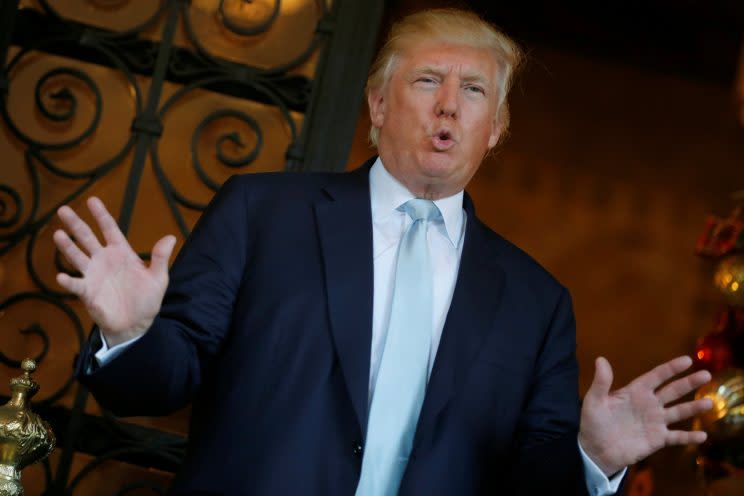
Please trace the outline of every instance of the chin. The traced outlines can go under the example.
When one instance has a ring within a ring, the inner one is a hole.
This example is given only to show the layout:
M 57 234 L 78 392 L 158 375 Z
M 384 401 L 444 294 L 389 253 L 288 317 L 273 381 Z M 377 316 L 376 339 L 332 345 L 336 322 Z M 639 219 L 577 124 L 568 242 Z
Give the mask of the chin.
M 420 170 L 424 175 L 433 179 L 436 178 L 449 178 L 458 168 L 456 161 L 451 157 L 443 153 L 435 153 L 428 156 L 420 162 Z

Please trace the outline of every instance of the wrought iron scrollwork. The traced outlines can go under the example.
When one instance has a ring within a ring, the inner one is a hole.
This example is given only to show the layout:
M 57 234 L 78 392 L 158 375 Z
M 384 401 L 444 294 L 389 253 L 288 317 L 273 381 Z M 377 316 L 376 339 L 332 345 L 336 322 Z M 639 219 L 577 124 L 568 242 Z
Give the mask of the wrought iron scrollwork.
M 257 121 L 248 114 L 235 110 L 223 109 L 215 111 L 203 118 L 194 131 L 191 142 L 192 165 L 201 181 L 212 190 L 216 191 L 220 184 L 209 176 L 203 166 L 198 153 L 198 141 L 205 128 L 214 121 L 228 117 L 236 118 L 249 126 L 256 136 L 256 143 L 252 150 L 240 157 L 227 157 L 222 145 L 231 140 L 236 144 L 241 143 L 240 133 L 234 130 L 221 136 L 215 145 L 215 156 L 223 165 L 234 168 L 249 166 L 257 157 L 261 150 L 263 139 L 263 133 Z M 172 215 L 184 236 L 188 234 L 188 228 L 182 215 L 177 206 L 178 204 L 189 209 L 200 211 L 207 207 L 205 203 L 189 199 L 186 194 L 179 191 L 167 176 L 161 163 L 157 142 L 153 142 L 150 151 L 155 173 L 170 209 Z M 238 82 L 242 87 L 259 94 L 266 100 L 272 103 L 280 112 L 289 130 L 292 143 L 297 139 L 297 126 L 284 99 L 268 85 L 249 80 Z M 236 82 L 229 76 L 221 75 L 199 79 L 181 88 L 164 102 L 160 110 L 160 119 L 164 119 L 173 106 L 195 90 L 223 82 Z
M 107 461 L 116 460 L 129 456 L 146 454 L 149 450 L 136 447 L 123 447 L 108 452 L 95 458 L 86 464 L 75 476 L 70 482 L 66 490 L 66 494 L 72 495 L 79 484 L 98 467 L 102 465 Z M 137 488 L 145 488 L 157 491 L 157 494 L 165 494 L 165 489 L 158 484 L 152 483 L 146 481 L 142 481 L 137 483 L 128 484 L 118 490 L 115 494 L 124 494 Z M 158 446 L 153 446 L 151 450 L 157 450 Z
M 113 156 L 83 171 L 66 170 L 51 158 L 50 153 L 74 149 L 89 140 L 99 128 L 103 107 L 103 98 L 100 88 L 93 78 L 83 70 L 66 66 L 59 66 L 44 72 L 35 84 L 34 103 L 41 116 L 55 123 L 73 122 L 77 115 L 78 101 L 72 82 L 80 83 L 93 97 L 93 114 L 87 126 L 78 135 L 55 142 L 47 142 L 31 136 L 17 124 L 8 108 L 7 103 L 14 93 L 13 84 L 9 85 L 7 99 L 0 99 L 0 113 L 6 126 L 27 148 L 24 154 L 26 169 L 32 190 L 31 204 L 23 222 L 24 204 L 18 191 L 10 185 L 0 184 L 0 200 L 10 214 L 0 215 L 0 228 L 16 228 L 9 232 L 0 234 L 0 257 L 25 239 L 29 239 L 27 250 L 27 269 L 38 288 L 53 296 L 64 298 L 65 294 L 52 289 L 42 281 L 34 266 L 33 250 L 39 230 L 50 220 L 58 206 L 75 200 L 93 184 L 122 162 L 134 144 L 134 138 L 131 134 L 121 149 L 115 152 Z M 58 204 L 39 214 L 40 187 L 39 166 L 64 179 L 87 179 L 84 183 L 78 186 Z M 139 113 L 142 106 L 141 91 L 133 75 L 119 58 L 107 47 L 91 44 L 115 66 L 120 67 L 134 98 L 135 111 Z M 33 46 L 22 49 L 12 58 L 6 67 L 6 73 L 12 76 L 25 59 L 33 53 L 41 53 L 46 45 L 72 42 L 67 38 L 40 40 Z M 61 104 L 62 109 L 50 106 L 48 99 Z M 54 81 L 67 80 L 52 91 L 48 88 L 55 86 Z
M 225 152 L 224 145 L 229 142 L 241 149 L 245 147 L 238 131 L 222 134 L 218 139 L 216 145 L 216 155 L 219 161 L 227 167 L 236 168 L 248 165 L 255 160 L 261 150 L 263 143 L 263 135 L 257 121 L 245 113 L 237 110 L 226 109 L 214 112 L 202 120 L 193 133 L 191 146 L 193 165 L 200 179 L 209 187 L 215 191 L 220 187 L 220 183 L 210 178 L 204 169 L 199 158 L 198 149 L 198 140 L 205 128 L 217 120 L 229 117 L 239 119 L 249 126 L 256 136 L 256 143 L 251 151 L 238 157 L 230 157 Z
M 202 67 L 200 77 L 187 74 L 185 85 L 163 103 L 155 113 L 146 111 L 143 94 L 133 73 L 152 70 L 164 47 L 139 38 L 135 35 L 160 18 L 165 8 L 176 8 L 176 1 L 163 1 L 148 22 L 124 32 L 112 33 L 89 27 L 75 27 L 68 35 L 55 30 L 55 37 L 36 39 L 22 47 L 9 61 L 3 72 L 8 75 L 7 93 L 0 103 L 0 113 L 6 126 L 25 148 L 24 157 L 26 175 L 31 186 L 31 198 L 27 205 L 18 190 L 10 185 L 0 184 L 0 229 L 0 257 L 25 240 L 25 268 L 38 291 L 16 294 L 0 303 L 0 312 L 30 300 L 57 307 L 69 318 L 79 346 L 84 342 L 82 325 L 75 312 L 66 301 L 72 297 L 46 281 L 35 265 L 37 242 L 44 226 L 48 224 L 60 204 L 72 202 L 123 162 L 143 135 L 151 136 L 149 147 L 155 172 L 183 235 L 188 234 L 188 228 L 175 204 L 199 210 L 206 207 L 177 192 L 165 175 L 158 156 L 159 137 L 163 119 L 173 104 L 192 91 L 228 81 L 259 95 L 263 101 L 274 104 L 288 124 L 293 141 L 297 136 L 297 128 L 289 110 L 305 104 L 292 91 L 274 91 L 270 80 L 256 82 L 243 71 L 239 77 L 231 77 L 224 71 Z M 83 69 L 65 64 L 47 70 L 35 83 L 33 104 L 39 116 L 56 125 L 76 129 L 75 134 L 55 141 L 39 138 L 16 122 L 8 104 L 15 91 L 13 82 L 24 61 L 32 55 L 57 50 L 66 45 L 72 49 L 82 44 L 95 61 L 102 61 L 121 74 L 133 97 L 133 118 L 132 131 L 123 146 L 109 158 L 84 170 L 70 170 L 55 158 L 57 153 L 81 148 L 95 136 L 101 124 L 105 101 L 103 93 L 94 77 Z M 67 483 L 72 452 L 64 452 L 53 486 L 71 494 L 81 481 L 106 460 L 148 457 L 170 467 L 176 467 L 183 456 L 184 440 L 159 436 L 132 429 L 106 414 L 109 435 L 116 438 L 105 451 L 100 453 Z M 242 168 L 250 165 L 262 151 L 263 133 L 257 120 L 246 113 L 230 109 L 212 111 L 197 126 L 191 139 L 194 147 L 206 127 L 222 119 L 236 119 L 248 128 L 242 134 L 239 130 L 223 133 L 214 145 L 214 154 L 221 165 L 230 168 Z M 41 168 L 60 178 L 77 182 L 59 203 L 41 210 Z M 38 339 L 41 346 L 35 356 L 39 363 L 46 358 L 53 343 L 47 330 L 39 322 L 32 322 L 20 329 L 21 335 Z M 204 184 L 212 190 L 219 188 L 219 182 L 212 178 L 194 151 L 192 165 Z M 71 390 L 73 379 L 70 374 L 58 390 L 52 392 L 40 405 L 52 405 Z M 82 418 L 83 392 L 77 392 L 76 409 L 71 412 L 71 425 L 79 425 Z M 142 483 L 121 487 L 120 494 L 147 487 L 159 494 L 164 492 L 163 488 Z M 45 12 L 61 23 L 67 22 L 46 0 L 39 2 Z M 86 113 L 89 122 L 79 123 L 82 98 L 92 102 L 92 112 Z M 18 360 L 0 351 L 0 363 L 16 368 Z M 70 272 L 55 249 L 54 265 L 57 270 Z M 249 142 L 254 145 L 244 152 L 239 148 Z M 233 147 L 240 152 L 238 157 L 227 150 Z M 168 46 L 173 55 L 184 52 Z M 121 4 L 107 2 L 112 9 Z M 67 446 L 75 446 L 85 442 L 81 440 Z M 284 81 L 280 74 L 274 81 Z
M 23 207 L 23 203 L 20 194 L 14 189 L 9 186 L 0 184 L 0 228 L 6 228 L 15 224 L 20 220 Z M 2 240 L 2 236 L 0 236 L 0 240 Z
M 136 25 L 120 31 L 113 32 L 95 28 L 97 36 L 101 38 L 105 38 L 113 40 L 120 40 L 128 38 L 134 38 L 155 25 L 162 15 L 168 4 L 168 0 L 158 0 L 155 2 L 146 2 L 150 5 L 156 4 L 153 13 L 143 21 Z M 88 0 L 93 4 L 98 6 L 101 12 L 114 12 L 122 7 L 132 3 L 137 0 Z M 47 0 L 37 0 L 45 13 L 53 17 L 59 21 L 70 20 L 58 10 Z
M 317 26 L 313 38 L 304 50 L 294 58 L 286 63 L 265 69 L 255 67 L 241 66 L 242 70 L 249 73 L 251 77 L 269 77 L 286 73 L 298 67 L 304 63 L 318 50 L 323 39 L 330 34 L 327 30 L 321 28 L 329 23 L 329 14 L 325 0 L 314 0 L 318 10 L 318 17 Z M 191 9 L 189 3 L 183 3 L 183 14 L 184 26 L 189 39 L 194 45 L 199 55 L 206 63 L 229 73 L 234 71 L 235 65 L 220 59 L 212 54 L 205 46 L 194 28 Z M 270 17 L 256 26 L 249 28 L 241 27 L 228 15 L 224 14 L 224 0 L 221 0 L 219 6 L 220 18 L 227 29 L 234 34 L 247 37 L 257 35 L 266 32 L 277 19 L 281 3 L 279 0 L 273 0 L 273 11 Z
M 74 337 L 79 346 L 82 346 L 84 336 L 82 324 L 76 313 L 68 304 L 56 297 L 40 292 L 24 292 L 15 294 L 0 303 L 0 312 L 7 312 L 14 306 L 27 302 L 32 302 L 40 308 L 44 305 L 50 305 L 62 311 L 74 330 Z M 36 335 L 41 341 L 43 349 L 35 355 L 37 363 L 43 362 L 49 352 L 50 342 L 49 333 L 37 322 L 32 322 L 29 326 L 18 331 L 23 335 Z M 65 381 L 62 386 L 42 400 L 38 401 L 39 405 L 49 405 L 55 403 L 69 391 L 74 381 L 71 374 Z M 20 360 L 10 358 L 4 353 L 0 351 L 0 363 L 13 368 L 20 368 Z
M 122 460 L 130 462 L 143 458 L 149 462 L 149 466 L 164 467 L 176 467 L 182 460 L 187 440 L 173 435 L 154 435 L 146 429 L 136 425 L 123 423 L 109 413 L 104 411 L 103 416 L 94 428 L 107 433 L 106 439 L 110 440 L 102 449 L 94 447 L 90 450 L 96 454 L 95 458 L 87 463 L 68 484 L 67 491 L 70 493 L 88 476 L 98 467 L 109 460 Z M 124 494 L 137 488 L 144 488 L 156 491 L 166 491 L 161 485 L 146 481 L 136 481 L 121 487 L 116 494 Z
M 49 350 L 49 337 L 38 322 L 34 322 L 28 327 L 19 330 L 20 334 L 25 335 L 33 334 L 39 337 L 43 343 L 43 348 L 36 356 L 31 358 L 37 363 L 42 362 Z M 0 362 L 9 367 L 13 368 L 20 369 L 22 361 L 13 359 L 7 356 L 0 349 Z
M 98 128 L 103 110 L 103 100 L 100 88 L 91 76 L 81 69 L 62 66 L 47 71 L 37 82 L 35 90 L 35 103 L 41 114 L 51 121 L 60 122 L 71 121 L 76 117 L 77 97 L 68 84 L 49 94 L 50 99 L 64 103 L 69 107 L 65 112 L 49 108 L 45 97 L 45 88 L 56 78 L 64 76 L 81 82 L 94 95 L 94 116 L 84 131 L 77 136 L 57 143 L 46 143 L 31 137 L 20 128 L 10 114 L 5 100 L 0 100 L 0 112 L 8 128 L 33 151 L 33 155 L 50 171 L 65 178 L 74 179 L 99 175 L 114 162 L 119 162 L 131 146 L 132 139 L 110 159 L 84 172 L 76 172 L 66 171 L 58 167 L 42 153 L 46 151 L 57 151 L 76 147 L 92 136 Z M 113 65 L 121 70 L 134 97 L 134 103 L 137 113 L 141 112 L 142 104 L 141 90 L 133 75 L 122 61 L 110 50 L 103 46 L 91 45 L 103 56 L 109 59 Z M 69 43 L 68 39 L 42 41 L 36 47 L 26 48 L 15 55 L 6 68 L 7 73 L 11 74 L 24 58 L 32 52 L 42 52 L 46 44 Z M 13 92 L 12 84 L 9 89 L 9 99 Z
M 78 146 L 85 140 L 90 138 L 99 125 L 103 106 L 101 92 L 99 87 L 88 74 L 81 70 L 68 67 L 59 67 L 49 71 L 40 78 L 36 85 L 35 92 L 36 105 L 44 116 L 50 120 L 57 122 L 69 121 L 76 115 L 77 107 L 77 98 L 67 85 L 60 89 L 49 93 L 49 97 L 57 102 L 64 102 L 69 108 L 63 111 L 57 111 L 49 108 L 43 96 L 44 89 L 50 81 L 59 76 L 66 76 L 82 81 L 95 97 L 94 115 L 89 125 L 80 135 L 59 143 L 44 143 L 36 141 L 21 132 L 14 124 L 11 119 L 8 119 L 9 124 L 16 134 L 31 146 L 38 149 L 59 150 Z
M 119 222 L 126 233 L 147 158 L 171 215 L 184 237 L 190 230 L 181 210 L 203 211 L 207 204 L 178 189 L 160 159 L 160 144 L 170 137 L 162 127 L 176 105 L 182 105 L 198 90 L 249 100 L 273 108 L 289 138 L 293 156 L 301 157 L 304 144 L 296 115 L 308 116 L 315 83 L 304 65 L 317 53 L 322 63 L 321 48 L 333 36 L 336 19 L 330 12 L 326 0 L 306 0 L 317 16 L 314 32 L 309 30 L 308 42 L 287 60 L 264 68 L 220 58 L 200 39 L 192 15 L 193 6 L 191 0 L 88 0 L 87 6 L 97 9 L 106 20 L 140 3 L 148 8 L 133 24 L 114 30 L 80 20 L 55 0 L 36 0 L 35 7 L 16 10 L 14 41 L 18 49 L 0 70 L 0 118 L 22 153 L 14 180 L 25 181 L 25 189 L 13 184 L 0 184 L 0 258 L 16 248 L 23 255 L 30 288 L 0 300 L 0 314 L 31 304 L 63 314 L 60 324 L 73 331 L 69 339 L 82 348 L 84 328 L 71 297 L 49 281 L 51 270 L 75 274 L 57 251 L 50 248 L 48 227 L 60 205 L 74 202 L 131 159 L 131 165 Z M 168 471 L 175 470 L 184 455 L 185 439 L 156 430 L 123 423 L 105 411 L 103 417 L 85 414 L 87 394 L 83 387 L 75 391 L 73 408 L 57 404 L 74 386 L 72 375 L 37 404 L 55 418 L 62 449 L 55 472 L 47 460 L 44 470 L 49 495 L 73 494 L 83 481 L 108 459 L 147 464 Z M 267 136 L 257 113 L 224 105 L 208 110 L 195 125 L 190 137 L 191 166 L 208 195 L 219 187 L 218 173 L 250 170 L 266 149 Z M 243 23 L 229 10 L 239 2 L 218 1 L 210 14 L 230 40 L 249 40 L 266 35 L 288 6 L 279 0 L 263 0 L 264 9 L 255 22 Z M 83 150 L 101 136 L 109 105 L 127 105 L 133 118 L 123 126 L 122 143 L 89 165 L 71 167 L 70 156 Z M 45 320 L 31 318 L 10 332 L 33 342 L 37 363 L 54 355 L 56 334 L 50 334 Z M 33 58 L 49 54 L 65 58 L 34 79 L 29 104 L 20 110 L 16 97 L 18 76 Z M 111 100 L 98 73 L 70 60 L 112 69 L 128 94 L 126 100 Z M 15 112 L 33 112 L 47 128 L 60 130 L 59 137 L 37 136 Z M 165 487 L 140 480 L 119 488 L 115 494 L 124 495 L 142 489 L 165 495 Z M 64 185 L 64 192 L 52 202 L 43 201 L 47 178 Z M 94 455 L 94 459 L 73 475 L 72 458 L 75 450 Z M 19 360 L 7 349 L 0 351 L 0 364 L 17 368 Z M 176 44 L 180 25 L 188 42 L 186 47 Z M 181 86 L 171 94 L 162 92 L 166 83 Z M 86 430 L 96 428 L 96 442 L 91 442 Z M 8 45 L 0 47 L 0 53 L 10 53 Z M 139 83 L 143 77 L 150 81 L 146 88 Z M 53 264 L 36 263 L 51 257 Z M 220 130 L 214 137 L 211 132 L 218 125 Z
M 272 6 L 269 14 L 265 19 L 250 27 L 244 26 L 234 19 L 232 15 L 225 10 L 225 0 L 221 0 L 217 10 L 220 15 L 225 26 L 234 33 L 244 36 L 253 36 L 265 32 L 274 22 L 277 18 L 279 14 L 281 4 L 281 0 L 271 0 Z M 240 4 L 246 5 L 252 2 L 243 0 Z

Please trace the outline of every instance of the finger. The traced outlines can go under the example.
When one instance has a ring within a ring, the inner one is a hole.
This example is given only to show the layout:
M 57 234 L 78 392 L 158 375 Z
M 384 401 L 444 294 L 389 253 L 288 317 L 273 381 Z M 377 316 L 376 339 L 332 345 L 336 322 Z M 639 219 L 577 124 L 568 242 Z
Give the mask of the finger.
M 56 277 L 57 282 L 61 286 L 66 290 L 78 296 L 82 295 L 84 291 L 85 285 L 82 278 L 74 278 L 64 273 L 58 273 Z
M 698 400 L 683 403 L 670 407 L 665 410 L 665 423 L 670 424 L 687 419 L 711 409 L 713 405 L 711 398 L 703 398 Z
M 707 383 L 711 380 L 711 375 L 707 370 L 702 370 L 685 376 L 666 385 L 657 392 L 657 396 L 662 403 L 665 404 L 675 401 L 690 392 Z
M 613 381 L 613 373 L 610 363 L 603 357 L 598 357 L 595 361 L 595 374 L 591 385 L 586 394 L 586 397 L 602 398 L 608 395 Z
M 673 430 L 667 432 L 666 441 L 666 446 L 673 445 L 700 444 L 707 440 L 707 434 L 703 431 L 691 431 Z
M 651 390 L 658 388 L 661 384 L 687 369 L 693 364 L 692 359 L 688 356 L 680 356 L 656 367 L 650 371 L 637 378 L 633 383 L 638 383 Z
M 69 207 L 65 205 L 58 209 L 58 215 L 64 224 L 74 237 L 79 244 L 91 255 L 102 248 L 97 238 L 89 226 Z
M 90 197 L 87 201 L 87 205 L 98 225 L 107 243 L 126 243 L 126 239 L 115 220 L 110 214 L 101 200 L 96 197 Z
M 88 256 L 73 242 L 64 230 L 60 229 L 54 232 L 53 237 L 55 244 L 59 250 L 75 269 L 83 273 L 87 267 L 90 260 Z
M 169 235 L 160 239 L 154 246 L 152 250 L 150 268 L 157 273 L 165 274 L 168 270 L 168 263 L 176 243 L 176 236 Z

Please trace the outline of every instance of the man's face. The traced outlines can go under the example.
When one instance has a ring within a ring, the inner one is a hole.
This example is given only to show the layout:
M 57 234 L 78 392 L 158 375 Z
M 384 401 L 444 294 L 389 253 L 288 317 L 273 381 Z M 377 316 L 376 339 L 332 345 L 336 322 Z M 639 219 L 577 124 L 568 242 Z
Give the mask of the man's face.
M 487 151 L 497 143 L 500 132 L 496 119 L 499 85 L 499 64 L 486 49 L 436 42 L 427 42 L 411 46 L 401 55 L 386 86 L 381 91 L 370 93 L 368 100 L 372 125 L 379 129 L 378 151 L 387 170 L 417 196 L 434 199 L 450 196 L 462 190 L 476 171 Z

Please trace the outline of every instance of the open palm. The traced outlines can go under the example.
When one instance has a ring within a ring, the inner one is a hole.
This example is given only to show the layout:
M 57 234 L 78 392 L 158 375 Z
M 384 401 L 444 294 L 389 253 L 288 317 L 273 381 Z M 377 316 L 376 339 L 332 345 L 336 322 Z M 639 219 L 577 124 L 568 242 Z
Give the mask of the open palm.
M 52 237 L 61 253 L 83 277 L 73 277 L 64 273 L 57 274 L 57 280 L 60 285 L 80 298 L 94 322 L 101 328 L 110 347 L 143 334 L 150 326 L 160 308 L 168 281 L 168 262 L 176 242 L 175 236 L 167 236 L 159 240 L 153 248 L 150 266 L 145 265 L 129 244 L 113 218 L 99 199 L 94 197 L 88 200 L 87 204 L 106 242 L 102 245 L 92 230 L 71 208 L 64 206 L 58 210 L 58 215 L 73 238 L 64 230 L 57 230 Z
M 668 425 L 687 419 L 712 407 L 709 399 L 695 400 L 667 406 L 709 381 L 711 377 L 708 371 L 698 371 L 663 385 L 670 379 L 686 370 L 693 364 L 689 357 L 682 356 L 667 362 L 640 376 L 621 389 L 610 392 L 613 377 L 611 365 L 602 357 L 597 359 L 594 380 L 585 397 L 582 410 L 579 439 L 586 453 L 607 476 L 611 475 L 666 446 L 705 442 L 706 434 L 700 431 L 671 430 Z

